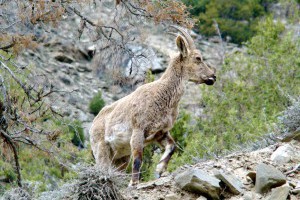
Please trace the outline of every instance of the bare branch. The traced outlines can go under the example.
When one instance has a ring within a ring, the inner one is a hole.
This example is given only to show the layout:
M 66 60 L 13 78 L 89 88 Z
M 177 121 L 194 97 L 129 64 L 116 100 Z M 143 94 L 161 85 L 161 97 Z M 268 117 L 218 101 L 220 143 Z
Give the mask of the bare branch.
M 0 130 L 0 132 L 2 136 L 12 149 L 13 151 L 15 163 L 15 167 L 17 176 L 17 182 L 19 187 L 22 187 L 22 182 L 21 184 L 22 179 L 21 178 L 20 167 L 18 153 L 14 143 L 10 136 L 3 130 Z

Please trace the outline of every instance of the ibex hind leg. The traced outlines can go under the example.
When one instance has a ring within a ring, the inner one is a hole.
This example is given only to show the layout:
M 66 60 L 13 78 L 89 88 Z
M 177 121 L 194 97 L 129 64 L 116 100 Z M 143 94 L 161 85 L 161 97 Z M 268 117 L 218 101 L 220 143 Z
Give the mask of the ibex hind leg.
M 129 186 L 133 186 L 139 183 L 140 175 L 140 170 L 142 163 L 142 159 L 144 144 L 145 139 L 144 136 L 144 132 L 140 130 L 133 130 L 133 132 L 130 143 L 131 147 L 131 152 L 133 160 L 132 165 L 132 176 Z
M 110 147 L 105 141 L 104 138 L 105 133 L 104 132 L 104 128 L 99 126 L 97 127 L 92 127 L 90 131 L 91 144 L 92 152 L 96 162 L 96 165 L 100 167 L 110 167 L 112 163 L 112 159 Z
M 164 171 L 166 170 L 168 163 L 176 148 L 175 142 L 173 138 L 172 137 L 169 132 L 167 132 L 164 137 L 157 141 L 163 148 L 165 148 L 164 154 L 162 156 L 157 166 L 154 174 L 156 178 L 159 178 Z

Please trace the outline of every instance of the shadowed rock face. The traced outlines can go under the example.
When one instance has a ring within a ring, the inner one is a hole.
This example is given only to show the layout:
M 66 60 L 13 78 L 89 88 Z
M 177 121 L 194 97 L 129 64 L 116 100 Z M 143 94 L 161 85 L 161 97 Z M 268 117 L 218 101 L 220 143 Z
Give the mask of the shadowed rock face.
M 196 169 L 188 169 L 188 170 L 182 173 L 177 175 L 175 178 L 176 183 L 181 187 L 179 188 L 189 191 L 201 194 L 210 198 L 215 199 L 219 199 L 220 187 L 219 182 L 221 181 L 214 177 L 210 176 L 206 173 L 200 170 Z
M 271 189 L 282 185 L 286 183 L 286 177 L 278 170 L 272 166 L 264 164 L 265 163 L 260 163 L 257 167 L 256 181 L 255 188 L 256 192 L 261 193 L 265 193 L 269 191 Z
M 283 184 L 283 186 L 272 189 L 272 190 L 271 194 L 267 200 L 286 200 L 288 196 L 290 188 L 286 183 L 284 186 Z
M 216 178 L 220 179 L 229 189 L 233 194 L 237 194 L 237 195 L 243 192 L 243 185 L 241 181 L 233 174 L 229 172 L 227 172 L 225 173 L 218 170 L 214 170 L 214 174 Z

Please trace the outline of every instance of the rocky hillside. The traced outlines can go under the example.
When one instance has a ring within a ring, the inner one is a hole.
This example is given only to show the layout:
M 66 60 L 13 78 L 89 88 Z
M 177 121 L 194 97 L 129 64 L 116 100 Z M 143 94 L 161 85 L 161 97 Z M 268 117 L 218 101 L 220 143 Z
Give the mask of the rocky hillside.
M 132 51 L 137 52 L 144 49 L 148 58 L 141 63 L 140 71 L 138 76 L 132 78 L 131 82 L 122 87 L 117 83 L 111 82 L 111 74 L 102 72 L 103 64 L 107 68 L 113 68 L 112 64 L 109 57 L 103 57 L 104 52 L 98 50 L 99 47 L 83 35 L 81 41 L 76 38 L 77 30 L 74 26 L 80 23 L 74 18 L 73 20 L 63 21 L 56 28 L 52 28 L 42 39 L 42 44 L 36 50 L 29 50 L 19 57 L 19 63 L 22 65 L 31 65 L 37 75 L 45 75 L 47 78 L 45 84 L 52 84 L 59 92 L 53 96 L 50 100 L 53 105 L 62 112 L 63 115 L 72 119 L 77 119 L 81 121 L 85 130 L 86 137 L 88 137 L 88 130 L 94 117 L 88 110 L 88 105 L 91 99 L 98 91 L 102 91 L 102 95 L 106 103 L 109 104 L 133 91 L 137 86 L 142 84 L 147 70 L 150 69 L 156 78 L 159 78 L 167 66 L 171 56 L 178 52 L 175 42 L 174 36 L 169 35 L 162 27 L 150 26 L 147 29 L 143 40 L 137 41 L 136 45 L 131 47 Z M 209 41 L 202 39 L 198 34 L 193 34 L 197 46 L 202 50 L 205 61 L 206 60 L 218 68 L 222 64 L 225 53 L 240 51 L 236 44 L 231 44 L 221 43 L 219 38 L 213 38 Z M 197 117 L 201 115 L 201 108 L 198 104 L 201 97 L 197 84 L 189 83 L 186 88 L 186 92 L 181 102 L 181 106 L 193 112 Z M 109 19 L 109 10 L 104 10 L 101 14 L 101 18 Z M 125 61 L 122 64 L 126 67 L 129 63 Z M 138 83 L 133 81 L 139 78 Z M 88 15 L 94 15 L 96 14 L 85 13 Z
M 293 200 L 300 199 L 300 153 L 300 141 L 292 140 L 285 143 L 280 142 L 259 150 L 249 152 L 243 151 L 231 154 L 221 158 L 204 161 L 191 166 L 186 164 L 171 174 L 166 174 L 160 179 L 140 184 L 135 188 L 127 188 L 122 190 L 123 196 L 127 199 L 151 200 L 156 199 L 164 200 L 195 199 L 201 200 L 208 199 L 218 199 L 247 200 L 258 199 L 281 200 L 289 199 Z M 49 100 L 64 116 L 81 121 L 85 130 L 85 135 L 88 139 L 88 130 L 94 117 L 88 110 L 88 105 L 93 96 L 100 90 L 107 105 L 133 91 L 141 82 L 124 87 L 109 81 L 109 74 L 98 75 L 101 70 L 101 63 L 110 63 L 103 58 L 96 45 L 84 38 L 77 40 L 75 36 L 77 30 L 73 28 L 80 24 L 75 19 L 71 22 L 63 22 L 49 31 L 47 38 L 43 38 L 43 44 L 35 50 L 28 51 L 18 58 L 21 65 L 32 65 L 37 75 L 45 75 L 47 83 L 51 83 L 59 92 L 54 95 Z M 177 52 L 173 37 L 169 35 L 160 27 L 149 26 L 143 41 L 138 41 L 136 45 L 131 48 L 136 52 L 144 48 L 149 52 L 149 59 L 141 68 L 141 76 L 150 68 L 155 78 L 159 78 L 167 66 L 170 56 Z M 198 47 L 202 50 L 204 59 L 216 66 L 217 69 L 221 67 L 225 54 L 228 54 L 244 50 L 233 44 L 221 43 L 218 37 L 207 40 L 196 34 L 192 34 Z M 201 97 L 199 86 L 189 82 L 186 87 L 186 92 L 181 102 L 181 107 L 192 112 L 195 118 L 202 115 L 202 108 L 199 104 Z M 109 10 L 105 10 L 100 14 L 102 19 L 109 19 Z M 129 63 L 124 62 L 124 67 Z
M 221 158 L 205 161 L 192 166 L 183 166 L 175 172 L 171 174 L 154 181 L 139 184 L 136 189 L 127 189 L 123 192 L 126 199 L 154 200 L 183 200 L 193 199 L 197 200 L 214 199 L 247 200 L 257 200 L 261 199 L 270 200 L 287 200 L 285 199 L 295 200 L 300 199 L 300 141 L 294 140 L 286 143 L 280 142 L 262 149 L 250 152 L 240 152 L 231 154 Z

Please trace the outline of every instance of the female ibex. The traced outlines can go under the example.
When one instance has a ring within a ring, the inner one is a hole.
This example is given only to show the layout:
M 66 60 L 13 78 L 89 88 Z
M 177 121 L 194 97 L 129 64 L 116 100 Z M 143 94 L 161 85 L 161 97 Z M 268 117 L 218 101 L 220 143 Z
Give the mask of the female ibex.
M 180 31 L 182 35 L 178 35 L 176 39 L 176 44 L 180 52 L 176 57 L 172 59 L 167 69 L 159 80 L 141 86 L 132 93 L 108 106 L 105 106 L 95 118 L 90 131 L 90 136 L 91 146 L 97 165 L 108 165 L 112 163 L 118 167 L 123 168 L 127 166 L 131 156 L 133 157 L 132 172 L 132 177 L 130 185 L 134 185 L 138 183 L 140 175 L 140 169 L 142 161 L 143 149 L 146 145 L 152 142 L 156 142 L 166 149 L 160 160 L 155 172 L 156 177 L 159 178 L 162 173 L 166 168 L 169 161 L 175 149 L 175 143 L 169 131 L 172 128 L 178 114 L 178 104 L 184 92 L 184 86 L 186 81 L 191 81 L 198 84 L 205 83 L 212 86 L 216 80 L 216 70 L 208 64 L 204 62 L 200 51 L 195 48 L 195 45 L 191 37 L 183 28 L 174 26 L 173 27 Z

